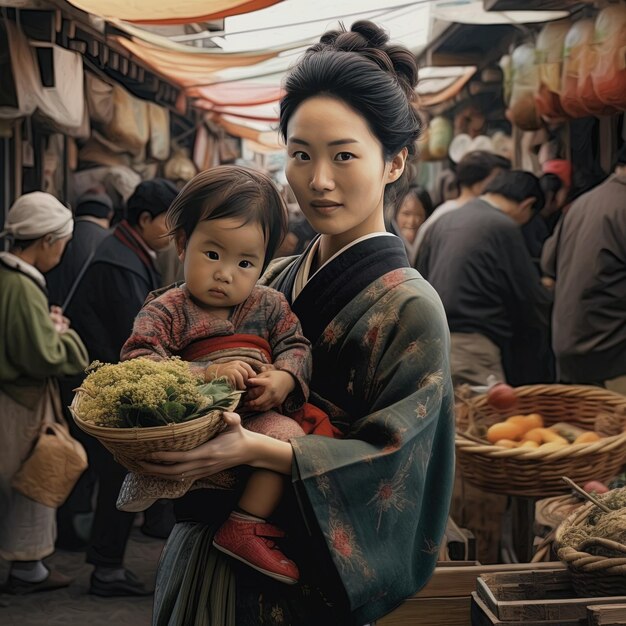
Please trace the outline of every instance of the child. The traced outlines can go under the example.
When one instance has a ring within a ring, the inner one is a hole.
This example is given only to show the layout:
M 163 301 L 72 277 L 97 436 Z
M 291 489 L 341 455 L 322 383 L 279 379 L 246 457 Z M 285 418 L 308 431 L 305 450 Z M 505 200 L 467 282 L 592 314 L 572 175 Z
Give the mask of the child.
M 226 376 L 238 390 L 251 389 L 242 411 L 246 428 L 284 440 L 306 434 L 295 420 L 270 410 L 280 407 L 301 422 L 308 432 L 333 436 L 334 431 L 326 415 L 306 403 L 311 372 L 310 345 L 283 295 L 273 289 L 255 285 L 286 232 L 286 214 L 283 202 L 270 179 L 262 173 L 237 166 L 222 166 L 201 173 L 189 182 L 170 207 L 167 217 L 184 270 L 185 283 L 168 289 L 148 300 L 136 319 L 132 335 L 122 349 L 121 360 L 142 357 L 164 359 L 177 354 L 190 363 L 190 368 L 207 380 Z M 214 536 L 214 545 L 220 550 L 283 582 L 296 583 L 299 575 L 296 565 L 283 554 L 269 537 L 281 536 L 283 531 L 265 522 L 281 498 L 284 478 L 273 472 L 261 470 L 251 474 L 236 510 Z M 136 511 L 136 501 L 141 499 L 141 509 L 151 503 L 145 498 L 147 478 L 130 474 L 121 492 L 117 507 Z M 157 479 L 157 494 L 152 483 L 152 500 L 158 497 L 177 497 L 189 490 L 192 481 L 183 478 L 180 483 Z M 227 486 L 228 477 L 221 474 L 210 481 L 210 486 Z

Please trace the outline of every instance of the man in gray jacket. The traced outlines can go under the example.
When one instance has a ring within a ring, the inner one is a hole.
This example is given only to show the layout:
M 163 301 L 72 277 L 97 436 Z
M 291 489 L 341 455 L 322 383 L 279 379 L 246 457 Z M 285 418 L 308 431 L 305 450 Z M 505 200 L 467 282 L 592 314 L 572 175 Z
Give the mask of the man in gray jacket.
M 560 222 L 553 236 L 547 241 L 542 254 L 542 270 L 555 281 L 555 299 L 553 311 L 553 344 L 560 380 L 567 383 L 602 385 L 626 395 L 626 144 L 619 151 L 614 173 L 598 186 L 576 200 Z

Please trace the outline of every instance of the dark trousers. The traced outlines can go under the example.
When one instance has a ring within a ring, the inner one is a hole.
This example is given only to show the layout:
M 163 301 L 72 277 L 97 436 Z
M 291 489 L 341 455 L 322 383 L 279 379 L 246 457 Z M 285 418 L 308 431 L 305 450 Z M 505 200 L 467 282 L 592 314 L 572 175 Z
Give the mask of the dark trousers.
M 87 562 L 97 566 L 118 567 L 122 566 L 126 546 L 136 514 L 120 511 L 116 508 L 116 501 L 127 470 L 115 461 L 111 453 L 94 438 L 89 443 L 89 460 L 98 481 L 98 492 L 90 542 L 87 552 Z

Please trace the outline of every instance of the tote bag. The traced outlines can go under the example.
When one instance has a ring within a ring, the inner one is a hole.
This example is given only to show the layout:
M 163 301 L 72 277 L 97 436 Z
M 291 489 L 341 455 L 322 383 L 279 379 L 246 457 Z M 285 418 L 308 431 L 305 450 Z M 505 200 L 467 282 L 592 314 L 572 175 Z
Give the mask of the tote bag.
M 13 478 L 12 487 L 23 495 L 35 501 L 50 507 L 57 508 L 66 500 L 80 476 L 88 465 L 86 452 L 81 444 L 70 435 L 69 430 L 62 413 L 60 397 L 56 381 L 50 379 L 46 385 L 41 410 L 42 414 L 41 427 L 38 439 L 31 453 Z

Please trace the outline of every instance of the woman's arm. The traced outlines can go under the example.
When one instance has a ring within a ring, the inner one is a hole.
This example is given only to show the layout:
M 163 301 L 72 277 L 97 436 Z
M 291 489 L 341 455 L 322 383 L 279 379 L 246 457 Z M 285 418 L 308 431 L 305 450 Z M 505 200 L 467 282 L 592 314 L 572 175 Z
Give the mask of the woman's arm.
M 287 475 L 291 474 L 293 451 L 290 443 L 277 440 L 262 434 L 249 431 L 243 428 L 239 415 L 235 413 L 225 413 L 224 417 L 227 427 L 224 432 L 213 439 L 189 451 L 173 452 L 159 452 L 151 454 L 142 465 L 144 473 L 174 480 L 179 479 L 197 479 L 210 476 L 225 470 L 241 465 L 247 465 L 261 469 L 266 469 Z

